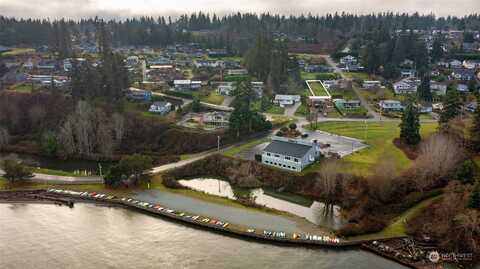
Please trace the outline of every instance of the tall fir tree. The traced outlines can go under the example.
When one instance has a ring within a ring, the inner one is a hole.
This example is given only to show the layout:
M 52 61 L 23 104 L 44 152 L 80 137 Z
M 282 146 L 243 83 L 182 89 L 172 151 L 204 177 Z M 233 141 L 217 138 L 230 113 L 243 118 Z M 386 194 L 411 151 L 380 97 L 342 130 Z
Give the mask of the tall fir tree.
M 441 112 L 439 120 L 439 124 L 442 126 L 446 125 L 452 119 L 460 115 L 461 111 L 461 101 L 457 90 L 450 85 L 447 89 L 446 96 L 444 97 L 443 108 L 442 112 Z
M 403 112 L 400 125 L 400 137 L 401 141 L 408 145 L 417 145 L 421 141 L 420 130 L 420 125 L 418 109 L 415 105 L 413 100 L 409 100 Z
M 421 83 L 418 89 L 418 96 L 420 99 L 421 100 L 427 102 L 431 102 L 433 98 L 430 86 L 430 77 L 428 73 L 425 73 L 422 77 Z

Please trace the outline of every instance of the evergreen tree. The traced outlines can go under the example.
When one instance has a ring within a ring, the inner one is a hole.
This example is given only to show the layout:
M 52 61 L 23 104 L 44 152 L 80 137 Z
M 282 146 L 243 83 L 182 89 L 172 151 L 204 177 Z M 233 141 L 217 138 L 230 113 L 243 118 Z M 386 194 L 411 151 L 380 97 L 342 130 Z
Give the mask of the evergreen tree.
M 477 97 L 477 107 L 475 111 L 473 116 L 472 125 L 470 131 L 470 139 L 472 148 L 476 153 L 480 152 L 480 97 Z
M 430 77 L 427 72 L 427 74 L 424 74 L 422 78 L 421 83 L 418 89 L 418 95 L 420 99 L 427 102 L 431 102 L 433 97 L 432 98 L 432 94 L 430 86 Z
M 470 197 L 468 203 L 468 208 L 476 209 L 480 209 L 480 183 L 477 183 L 476 186 L 470 195 Z
M 461 112 L 461 103 L 459 95 L 457 90 L 451 86 L 450 85 L 447 89 L 446 95 L 444 98 L 444 102 L 443 110 L 440 115 L 439 122 L 440 125 L 444 125 L 446 124 L 452 119 L 458 116 Z
M 443 45 L 439 37 L 438 37 L 434 39 L 434 41 L 432 45 L 431 58 L 433 63 L 437 62 L 442 58 L 444 53 L 443 49 Z
M 419 115 L 418 110 L 413 101 L 414 100 L 409 100 L 403 112 L 400 125 L 400 138 L 405 144 L 410 145 L 417 145 L 421 141 L 420 130 L 420 126 Z

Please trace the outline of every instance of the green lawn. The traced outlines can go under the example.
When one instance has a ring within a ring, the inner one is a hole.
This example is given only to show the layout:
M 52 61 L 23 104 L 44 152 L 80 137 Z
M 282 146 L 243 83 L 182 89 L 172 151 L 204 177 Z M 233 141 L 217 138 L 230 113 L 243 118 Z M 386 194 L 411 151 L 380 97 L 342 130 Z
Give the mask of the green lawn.
M 225 98 L 224 96 L 220 95 L 215 91 L 211 91 L 209 95 L 200 97 L 200 100 L 204 102 L 217 105 L 221 105 L 223 102 Z
M 299 106 L 295 113 L 296 116 L 306 116 L 307 110 L 306 106 L 304 106 L 306 105 L 302 103 L 301 106 Z
M 406 157 L 404 153 L 393 144 L 393 139 L 399 136 L 399 131 L 398 122 L 366 123 L 362 122 L 322 122 L 317 124 L 317 129 L 335 134 L 361 139 L 367 142 L 369 147 L 359 152 L 346 156 L 342 161 L 347 171 L 354 174 L 361 175 L 371 175 L 374 171 L 375 166 L 381 158 L 389 157 L 395 160 L 398 172 L 406 168 L 411 164 L 411 160 Z M 422 123 L 421 134 L 424 137 L 436 131 L 437 123 Z
M 85 175 L 81 175 L 70 172 L 65 171 L 57 170 L 42 168 L 33 168 L 32 171 L 34 173 L 50 175 L 62 176 L 79 177 L 85 177 Z
M 352 79 L 362 80 L 368 80 L 370 79 L 370 75 L 368 73 L 364 72 L 344 72 L 345 76 Z
M 10 87 L 9 90 L 21 93 L 30 93 L 36 88 L 29 83 L 18 83 L 20 84 L 16 84 Z
M 241 152 L 245 150 L 249 149 L 266 142 L 268 142 L 271 140 L 268 138 L 260 138 L 240 145 L 238 146 L 233 147 L 223 152 L 222 154 L 226 156 L 232 157 Z
M 31 48 L 15 48 L 11 50 L 0 54 L 2 55 L 0 56 L 14 56 L 26 54 L 33 53 L 35 52 L 35 49 Z
M 327 91 L 323 86 L 321 83 L 317 82 L 309 82 L 310 87 L 315 95 L 316 96 L 328 96 L 328 92 Z
M 273 105 L 269 107 L 266 112 L 272 114 L 276 114 L 283 115 L 285 111 L 285 108 L 283 107 L 278 106 L 274 105 Z

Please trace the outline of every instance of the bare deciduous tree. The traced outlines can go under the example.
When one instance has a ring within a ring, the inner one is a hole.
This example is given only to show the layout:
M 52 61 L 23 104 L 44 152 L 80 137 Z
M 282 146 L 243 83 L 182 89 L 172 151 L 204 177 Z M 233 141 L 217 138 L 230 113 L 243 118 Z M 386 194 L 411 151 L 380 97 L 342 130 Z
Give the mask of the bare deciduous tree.
M 326 161 L 322 166 L 320 170 L 316 179 L 315 187 L 319 190 L 321 196 L 324 197 L 329 204 L 333 203 L 335 198 L 337 182 L 339 167 L 337 161 Z
M 379 199 L 384 202 L 388 201 L 393 190 L 393 180 L 396 176 L 397 171 L 394 159 L 387 156 L 380 159 L 379 163 L 376 166 L 374 175 L 368 179 L 369 190 Z
M 477 251 L 480 243 L 478 239 L 480 235 L 480 212 L 477 210 L 468 210 L 464 212 L 457 215 L 454 220 L 456 225 L 460 230 L 463 237 L 465 241 L 461 241 L 461 244 L 470 247 L 473 252 Z
M 434 134 L 421 144 L 420 154 L 416 160 L 413 166 L 418 186 L 421 190 L 431 185 L 437 180 L 447 176 L 464 157 L 465 152 L 463 148 L 453 137 L 443 134 Z

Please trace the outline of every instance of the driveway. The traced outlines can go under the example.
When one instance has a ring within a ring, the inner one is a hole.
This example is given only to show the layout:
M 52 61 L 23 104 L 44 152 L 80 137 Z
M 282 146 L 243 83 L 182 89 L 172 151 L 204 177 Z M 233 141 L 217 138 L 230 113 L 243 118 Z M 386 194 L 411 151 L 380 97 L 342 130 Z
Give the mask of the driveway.
M 296 111 L 297 111 L 297 109 L 301 106 L 301 102 L 298 102 L 293 105 L 294 106 L 289 106 L 285 107 L 284 115 L 290 117 L 294 116 Z
M 381 117 L 379 113 L 378 113 L 373 109 L 371 107 L 366 100 L 362 95 L 357 87 L 353 86 L 353 84 L 352 83 L 352 88 L 355 93 L 363 106 L 367 109 L 369 114 L 373 116 L 374 119 L 380 119 Z M 340 76 L 344 79 L 349 80 L 353 80 L 345 76 L 345 74 L 337 65 L 333 60 L 330 55 L 322 55 L 322 56 L 331 67 L 333 67 L 335 72 L 340 74 Z

